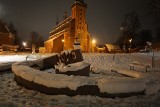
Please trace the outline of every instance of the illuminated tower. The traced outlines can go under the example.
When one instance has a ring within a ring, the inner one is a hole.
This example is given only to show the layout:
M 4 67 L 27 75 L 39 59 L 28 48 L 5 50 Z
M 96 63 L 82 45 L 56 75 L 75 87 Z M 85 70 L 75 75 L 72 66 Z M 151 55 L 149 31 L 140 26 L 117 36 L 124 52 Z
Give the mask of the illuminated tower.
M 75 0 L 75 1 L 71 8 L 72 8 L 72 19 L 75 19 L 75 38 L 78 38 L 78 40 L 80 43 L 82 51 L 87 52 L 89 51 L 90 45 L 89 46 L 90 42 L 90 36 L 88 32 L 88 28 L 86 22 L 86 14 L 87 4 L 85 4 L 83 0 Z

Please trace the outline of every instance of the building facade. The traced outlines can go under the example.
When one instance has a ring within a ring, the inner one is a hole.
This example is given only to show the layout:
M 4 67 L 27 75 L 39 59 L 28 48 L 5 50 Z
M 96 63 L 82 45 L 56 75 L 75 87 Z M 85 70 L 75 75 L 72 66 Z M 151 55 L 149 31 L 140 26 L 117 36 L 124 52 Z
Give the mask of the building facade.
M 76 43 L 78 42 L 80 43 L 80 47 L 83 53 L 84 52 L 89 52 L 91 48 L 91 39 L 90 35 L 88 31 L 88 26 L 86 22 L 86 14 L 87 4 L 85 4 L 83 0 L 75 0 L 74 4 L 71 6 L 72 12 L 71 11 L 71 16 L 69 17 L 66 16 L 66 11 L 64 15 L 64 19 L 60 24 L 57 17 L 57 23 L 56 21 L 57 26 L 55 26 L 53 30 L 50 32 L 50 36 L 48 40 L 44 42 L 45 49 L 47 53 L 54 53 L 54 52 L 58 53 L 64 50 L 67 50 L 74 49 L 74 45 L 75 41 Z

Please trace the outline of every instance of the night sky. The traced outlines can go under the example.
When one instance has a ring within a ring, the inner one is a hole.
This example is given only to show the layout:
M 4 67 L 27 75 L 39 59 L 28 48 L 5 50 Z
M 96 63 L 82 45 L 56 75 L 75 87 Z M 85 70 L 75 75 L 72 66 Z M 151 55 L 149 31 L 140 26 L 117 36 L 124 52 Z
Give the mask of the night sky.
M 55 25 L 57 16 L 59 16 L 59 18 L 60 22 L 63 18 L 64 11 L 66 10 L 69 17 L 71 14 L 71 6 L 74 2 L 74 0 L 0 0 L 0 17 L 4 16 L 4 19 L 8 22 L 12 22 L 17 30 L 18 32 L 19 37 L 23 40 L 29 40 L 31 31 L 34 31 L 38 33 L 43 36 L 45 41 L 49 36 L 49 33 L 53 28 Z M 148 13 L 149 3 L 150 0 L 83 0 L 88 4 L 87 15 L 87 21 L 90 34 L 97 40 L 98 44 L 111 43 L 115 43 L 117 40 L 120 34 L 120 30 L 121 24 L 124 20 L 124 14 L 129 13 L 134 10 L 138 13 L 140 20 L 143 29 L 154 29 L 153 22 L 151 18 Z

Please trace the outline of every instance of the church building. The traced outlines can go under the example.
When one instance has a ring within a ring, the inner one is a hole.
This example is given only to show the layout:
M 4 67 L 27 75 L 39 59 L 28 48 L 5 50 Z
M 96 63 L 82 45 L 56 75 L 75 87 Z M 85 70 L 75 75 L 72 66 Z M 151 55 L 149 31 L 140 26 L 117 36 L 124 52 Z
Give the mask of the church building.
M 71 7 L 72 11 L 71 12 L 71 16 L 69 17 L 67 17 L 67 13 L 65 11 L 64 15 L 64 19 L 63 21 L 59 23 L 58 18 L 56 24 L 57 24 L 54 28 L 50 33 L 50 36 L 48 40 L 44 42 L 46 52 L 49 53 L 58 53 L 64 50 L 67 50 L 74 49 L 74 45 L 79 42 L 82 52 L 89 52 L 91 48 L 91 39 L 90 35 L 88 31 L 88 26 L 86 22 L 86 14 L 87 4 L 85 4 L 83 0 L 75 0 L 74 4 Z

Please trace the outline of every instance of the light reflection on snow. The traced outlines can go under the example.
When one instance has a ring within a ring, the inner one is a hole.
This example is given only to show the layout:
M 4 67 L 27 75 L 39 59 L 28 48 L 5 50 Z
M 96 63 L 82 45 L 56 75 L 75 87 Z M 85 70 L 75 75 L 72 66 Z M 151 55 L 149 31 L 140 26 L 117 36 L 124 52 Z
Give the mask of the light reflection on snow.
M 0 55 L 0 62 L 12 62 L 21 61 L 25 61 L 26 60 L 26 56 L 28 55 Z

